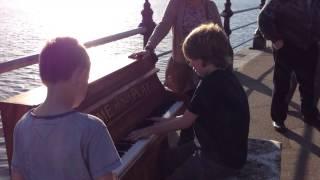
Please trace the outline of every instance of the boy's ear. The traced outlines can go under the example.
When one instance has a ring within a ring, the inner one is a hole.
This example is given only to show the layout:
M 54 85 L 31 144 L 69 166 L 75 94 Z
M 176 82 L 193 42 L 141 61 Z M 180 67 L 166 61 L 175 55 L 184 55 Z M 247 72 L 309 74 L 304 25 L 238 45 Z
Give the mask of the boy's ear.
M 71 76 L 71 80 L 77 82 L 85 77 L 83 77 L 84 71 L 84 69 L 80 68 L 76 68 L 72 74 Z
M 71 78 L 72 76 L 72 80 L 73 79 L 77 77 L 79 77 L 81 70 L 80 72 L 81 69 L 80 68 L 76 68 L 72 74 Z
M 199 59 L 200 63 L 202 67 L 206 67 L 207 66 L 207 62 L 202 59 Z

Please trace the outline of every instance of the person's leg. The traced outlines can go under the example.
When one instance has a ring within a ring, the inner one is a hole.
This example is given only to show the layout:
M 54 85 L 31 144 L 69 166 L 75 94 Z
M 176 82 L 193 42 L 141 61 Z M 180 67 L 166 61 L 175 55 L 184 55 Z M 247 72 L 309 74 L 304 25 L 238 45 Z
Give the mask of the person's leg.
M 314 86 L 315 85 L 314 89 L 315 99 L 314 101 L 316 106 L 318 107 L 318 111 L 320 106 L 320 105 L 318 105 L 320 102 L 319 103 L 320 95 L 320 41 L 318 44 L 318 52 L 317 63 L 315 75 L 315 82 Z
M 212 180 L 223 180 L 232 177 L 236 176 L 239 172 L 239 170 L 233 169 L 222 165 L 210 159 L 211 158 L 204 153 L 201 153 L 200 156 L 201 170 L 201 174 L 199 174 L 197 179 Z
M 194 131 L 192 125 L 190 128 L 184 129 L 180 131 L 180 137 L 178 142 L 178 146 L 181 146 L 187 143 L 192 142 L 193 142 L 194 138 Z
M 162 170 L 161 170 L 164 175 L 167 176 L 171 174 L 179 167 L 189 158 L 193 155 L 197 148 L 194 142 L 189 142 L 174 148 L 168 149 L 168 150 L 164 155 L 161 167 Z
M 286 100 L 288 104 L 290 103 L 294 94 L 298 83 L 296 77 L 295 73 L 293 72 L 291 75 L 290 87 L 289 90 Z
M 237 170 L 222 166 L 210 160 L 211 159 L 202 154 L 200 150 L 197 150 L 193 155 L 189 157 L 187 161 L 184 163 L 178 168 L 177 168 L 175 172 L 169 176 L 166 180 L 221 180 L 226 179 L 232 176 L 235 176 L 239 171 Z
M 188 158 L 180 167 L 176 168 L 174 172 L 171 175 L 166 178 L 166 180 L 197 180 L 197 173 L 198 175 L 201 171 L 200 167 L 201 169 L 200 161 L 199 157 L 196 152 Z
M 274 51 L 274 62 L 275 60 L 274 73 L 273 80 L 274 86 L 272 99 L 271 110 L 271 116 L 273 121 L 279 125 L 284 127 L 284 122 L 287 116 L 288 106 L 287 96 L 288 96 L 292 71 L 291 67 L 287 63 L 290 57 L 288 54 L 290 49 L 290 48 L 286 47 L 286 46 L 281 49 L 276 51 Z M 279 128 L 279 130 L 284 130 L 281 128 Z M 275 127 L 277 131 L 277 127 L 275 126 Z
M 316 45 L 314 45 L 307 50 L 305 50 L 301 51 L 300 61 L 295 62 L 294 67 L 293 67 L 297 77 L 297 79 L 299 83 L 299 88 L 301 100 L 301 111 L 303 115 L 306 122 L 310 122 L 311 123 L 316 120 L 318 113 L 318 112 L 315 101 L 314 92 L 315 83 L 314 83 L 316 67 L 317 63 L 318 50 Z

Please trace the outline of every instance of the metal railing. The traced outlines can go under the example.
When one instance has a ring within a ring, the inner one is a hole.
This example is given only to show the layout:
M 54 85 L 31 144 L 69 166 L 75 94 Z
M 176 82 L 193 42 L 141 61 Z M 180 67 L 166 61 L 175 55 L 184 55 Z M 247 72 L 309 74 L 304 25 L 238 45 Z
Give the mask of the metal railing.
M 251 22 L 244 25 L 239 26 L 232 29 L 230 29 L 230 20 L 233 15 L 251 11 L 260 9 L 264 6 L 265 2 L 265 0 L 261 0 L 259 6 L 243 9 L 235 11 L 232 11 L 231 5 L 231 0 L 226 0 L 225 7 L 224 11 L 221 14 L 221 15 L 224 19 L 224 27 L 225 31 L 229 37 L 233 31 L 235 31 L 257 23 L 257 21 Z M 244 44 L 253 40 L 253 49 L 261 49 L 265 48 L 265 45 L 263 47 L 263 43 L 265 44 L 265 40 L 264 40 L 258 30 L 257 29 L 253 38 L 250 38 L 232 47 L 235 48 L 242 46 Z M 258 40 L 262 41 L 260 43 L 255 42 Z
M 142 16 L 142 22 L 140 23 L 138 28 L 109 36 L 101 38 L 84 43 L 85 48 L 89 48 L 109 43 L 115 41 L 133 36 L 139 34 L 143 34 L 143 46 L 145 46 L 156 25 L 152 18 L 153 12 L 151 8 L 148 0 L 145 0 L 144 7 L 141 12 Z M 225 7 L 221 15 L 224 19 L 224 29 L 228 36 L 230 36 L 232 32 L 246 27 L 257 23 L 256 21 L 237 27 L 230 29 L 230 20 L 233 15 L 254 10 L 261 9 L 265 3 L 265 0 L 261 0 L 261 4 L 259 6 L 240 10 L 232 11 L 231 6 L 231 0 L 226 0 Z M 0 64 L 0 74 L 28 66 L 38 63 L 38 54 L 34 54 L 29 56 L 23 57 L 8 61 L 9 62 L 4 62 Z M 259 37 L 261 41 L 261 34 L 257 31 L 253 38 L 251 38 L 233 47 L 236 48 L 252 40 L 259 39 Z M 156 55 L 159 57 L 169 54 L 172 51 L 167 51 Z
M 142 34 L 146 32 L 146 28 L 140 27 L 139 28 L 123 32 L 109 36 L 90 41 L 84 43 L 85 48 L 89 48 L 105 44 L 119 40 L 132 36 L 139 34 Z M 38 58 L 39 54 L 33 54 L 35 55 L 31 55 L 19 58 L 5 62 L 0 64 L 0 74 L 28 66 L 39 63 L 38 62 Z

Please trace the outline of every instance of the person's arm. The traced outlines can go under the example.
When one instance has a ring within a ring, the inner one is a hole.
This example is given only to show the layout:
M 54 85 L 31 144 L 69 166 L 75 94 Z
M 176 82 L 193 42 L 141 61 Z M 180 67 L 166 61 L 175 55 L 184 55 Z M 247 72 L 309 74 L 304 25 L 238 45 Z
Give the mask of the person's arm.
M 161 21 L 156 27 L 153 32 L 149 39 L 149 40 L 146 46 L 147 49 L 155 49 L 156 47 L 163 38 L 167 35 L 171 28 L 172 27 L 177 15 L 177 9 L 179 5 L 179 1 L 182 1 L 180 0 L 170 0 L 168 5 L 167 6 L 164 14 Z
M 12 168 L 11 175 L 11 180 L 24 180 L 23 175 L 22 177 L 22 173 L 21 175 L 15 168 Z
M 95 180 L 117 180 L 117 176 L 116 178 L 115 174 L 111 173 L 109 173 L 105 175 L 100 177 L 95 178 Z
M 103 122 L 97 118 L 92 116 L 88 116 L 96 119 L 94 123 L 88 124 L 88 129 L 87 133 L 83 138 L 84 146 L 83 151 L 84 149 L 84 157 L 83 157 L 86 162 L 88 169 L 90 173 L 94 179 L 111 180 L 116 180 L 116 175 L 111 172 L 121 165 L 121 160 L 117 151 L 115 147 L 111 136 L 107 128 Z
M 147 59 L 151 62 L 155 64 L 158 60 L 158 58 L 156 54 L 155 54 L 153 50 L 151 50 L 145 49 L 145 50 L 138 52 L 132 54 L 127 57 L 129 58 L 138 60 L 142 60 Z
M 21 147 L 22 144 L 21 141 L 24 141 L 20 138 L 22 137 L 20 127 L 20 120 L 16 125 L 14 129 L 13 138 L 13 152 L 11 164 L 11 179 L 14 180 L 24 180 L 23 175 L 21 172 L 24 172 L 22 171 L 23 165 L 23 155 Z
M 184 129 L 190 127 L 194 122 L 198 116 L 198 115 L 195 114 L 187 110 L 186 110 L 184 114 L 181 116 L 175 117 L 169 120 L 168 120 L 164 118 L 153 118 L 150 120 L 155 120 L 159 122 L 157 124 L 141 129 L 139 129 L 130 133 L 128 137 L 129 140 L 135 141 L 139 139 L 147 137 L 153 134 L 161 134 L 166 133 L 179 129 Z
M 284 45 L 284 41 L 281 39 L 279 40 L 274 41 L 276 42 L 272 42 L 272 44 L 273 48 L 277 50 L 281 49 Z
M 129 58 L 136 59 L 142 59 L 149 58 L 148 56 L 155 52 L 153 51 L 163 38 L 167 35 L 171 28 L 176 17 L 177 13 L 176 14 L 176 9 L 180 0 L 170 0 L 168 5 L 167 6 L 164 14 L 161 21 L 155 28 L 146 45 L 144 49 L 144 50 L 134 53 L 128 56 Z
M 274 43 L 275 43 L 278 41 L 282 41 L 282 37 L 280 33 L 279 33 L 277 29 L 276 24 L 277 13 L 278 9 L 281 5 L 279 0 L 269 0 L 262 9 L 258 17 L 258 23 L 259 29 L 262 34 L 266 39 L 270 40 Z M 282 42 L 280 42 L 276 43 L 279 44 Z

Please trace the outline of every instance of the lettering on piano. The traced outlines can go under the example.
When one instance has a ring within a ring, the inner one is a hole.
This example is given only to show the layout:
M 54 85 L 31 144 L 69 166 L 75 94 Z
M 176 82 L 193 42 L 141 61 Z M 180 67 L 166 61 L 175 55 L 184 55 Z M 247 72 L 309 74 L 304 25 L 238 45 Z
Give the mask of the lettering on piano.
M 134 104 L 139 102 L 139 101 L 142 97 L 150 95 L 155 88 L 156 90 L 156 86 L 157 84 L 153 82 L 155 81 L 149 81 L 142 83 L 132 87 L 128 90 L 118 95 L 110 101 L 105 104 L 101 107 L 101 105 L 98 109 L 94 110 L 92 114 L 102 119 L 103 119 L 106 124 L 110 121 L 114 119 L 118 114 L 126 112 L 129 108 L 134 106 Z

